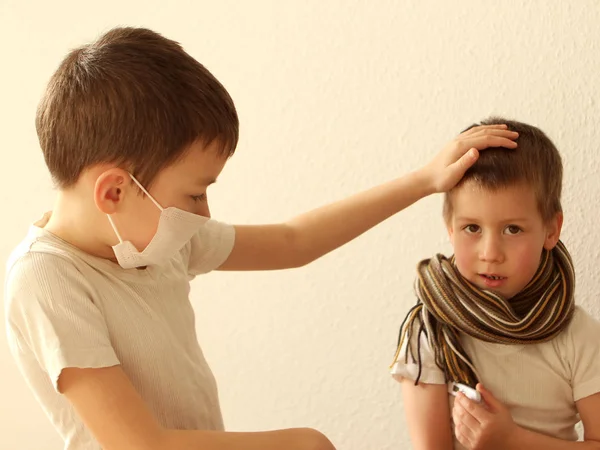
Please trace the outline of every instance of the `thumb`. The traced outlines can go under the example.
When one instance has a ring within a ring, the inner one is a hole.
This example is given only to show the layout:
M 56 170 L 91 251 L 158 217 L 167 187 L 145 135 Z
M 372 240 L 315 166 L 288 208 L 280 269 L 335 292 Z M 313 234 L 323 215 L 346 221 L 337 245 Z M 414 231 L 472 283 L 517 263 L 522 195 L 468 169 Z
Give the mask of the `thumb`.
M 458 175 L 461 179 L 464 174 L 477 160 L 479 156 L 479 152 L 476 148 L 472 148 L 461 156 L 458 160 L 448 166 Z
M 481 394 L 482 398 L 485 402 L 492 410 L 496 411 L 503 408 L 503 404 L 498 400 L 494 396 L 491 392 L 484 388 L 484 387 L 481 383 L 477 383 L 476 390 Z
M 459 158 L 455 164 L 465 171 L 473 165 L 477 160 L 479 156 L 479 152 L 476 148 L 472 148 Z
M 447 192 L 456 186 L 460 181 L 466 172 L 477 160 L 479 156 L 478 149 L 473 148 L 461 156 L 458 160 L 447 166 L 445 172 L 446 176 L 441 184 L 437 188 L 437 192 Z

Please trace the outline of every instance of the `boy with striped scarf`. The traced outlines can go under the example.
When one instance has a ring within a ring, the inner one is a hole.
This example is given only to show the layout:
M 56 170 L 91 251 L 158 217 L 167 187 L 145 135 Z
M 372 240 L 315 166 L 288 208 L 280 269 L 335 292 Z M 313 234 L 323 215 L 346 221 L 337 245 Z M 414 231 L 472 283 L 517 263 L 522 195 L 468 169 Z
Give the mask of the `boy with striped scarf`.
M 542 131 L 527 124 L 492 117 L 483 124 L 504 123 L 519 133 L 518 149 L 511 151 L 492 149 L 485 152 L 457 186 L 445 196 L 444 218 L 455 253 L 449 258 L 439 255 L 419 263 L 415 286 L 418 302 L 409 312 L 401 327 L 398 348 L 392 369 L 393 376 L 402 383 L 405 408 L 415 450 L 474 449 L 543 449 L 547 450 L 600 449 L 600 323 L 574 304 L 575 277 L 571 257 L 559 238 L 563 219 L 561 203 L 562 163 L 556 147 Z M 448 393 L 455 382 L 477 389 L 483 402 L 472 401 L 462 394 L 455 397 Z M 585 441 L 577 443 L 576 423 L 583 421 Z

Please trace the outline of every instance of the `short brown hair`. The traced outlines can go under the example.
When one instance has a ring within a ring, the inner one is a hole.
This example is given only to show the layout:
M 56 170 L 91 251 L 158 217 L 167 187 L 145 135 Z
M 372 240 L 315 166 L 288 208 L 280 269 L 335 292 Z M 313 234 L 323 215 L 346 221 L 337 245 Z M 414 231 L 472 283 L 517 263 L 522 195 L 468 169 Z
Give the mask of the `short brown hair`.
M 239 133 L 239 121 L 233 101 L 223 85 L 201 64 L 185 52 L 180 44 L 150 30 L 141 28 L 115 28 L 103 35 L 94 42 L 71 51 L 64 59 L 52 77 L 38 108 L 36 120 L 37 132 L 46 163 L 57 187 L 64 189 L 75 184 L 84 170 L 100 163 L 116 163 L 131 171 L 143 185 L 150 185 L 159 171 L 179 159 L 191 144 L 200 141 L 207 145 L 214 141 L 218 142 L 222 157 L 231 157 L 237 145 Z
M 549 220 L 562 211 L 561 200 L 563 167 L 559 152 L 547 135 L 538 128 L 524 123 L 509 120 L 499 117 L 492 117 L 481 122 L 481 125 L 506 124 L 509 129 L 520 133 L 517 140 L 518 146 L 515 150 L 499 148 L 490 148 L 482 151 L 478 160 L 467 172 L 455 189 L 468 182 L 473 182 L 482 187 L 493 191 L 519 183 L 525 183 L 534 189 L 540 213 L 544 220 Z M 444 219 L 448 222 L 452 214 L 451 191 L 445 194 L 443 211 Z M 478 125 L 474 124 L 464 131 Z

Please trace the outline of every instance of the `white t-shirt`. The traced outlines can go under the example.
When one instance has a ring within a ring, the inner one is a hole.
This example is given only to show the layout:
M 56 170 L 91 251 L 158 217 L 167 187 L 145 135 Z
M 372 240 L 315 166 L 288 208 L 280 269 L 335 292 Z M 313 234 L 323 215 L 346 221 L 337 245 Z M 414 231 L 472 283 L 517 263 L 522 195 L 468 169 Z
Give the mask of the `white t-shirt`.
M 24 377 L 52 423 L 65 441 L 65 450 L 97 450 L 101 447 L 79 418 L 67 399 L 57 392 L 57 381 L 62 370 L 67 367 L 96 368 L 120 365 L 159 422 L 165 427 L 173 429 L 193 429 L 222 430 L 223 426 L 216 383 L 197 340 L 194 311 L 189 301 L 190 281 L 194 276 L 215 269 L 226 260 L 232 249 L 235 235 L 233 227 L 210 220 L 178 255 L 162 267 L 125 270 L 113 262 L 89 255 L 39 227 L 33 226 L 26 238 L 12 254 L 7 267 L 5 302 L 8 339 L 11 351 Z
M 575 405 L 576 401 L 600 392 L 600 323 L 580 308 L 576 307 L 573 319 L 567 328 L 551 341 L 539 344 L 525 345 L 509 345 L 489 343 L 461 334 L 461 340 L 464 348 L 472 360 L 484 386 L 499 400 L 510 409 L 513 419 L 519 426 L 563 440 L 576 441 L 578 437 L 575 426 L 580 420 Z M 433 351 L 422 333 L 421 338 L 422 372 L 420 383 L 446 384 L 443 371 L 435 364 Z M 404 378 L 416 381 L 419 365 L 408 356 L 408 364 L 404 363 L 408 344 L 406 339 L 399 356 L 391 371 L 393 376 L 399 381 Z M 416 326 L 411 341 L 413 353 L 417 358 Z M 453 406 L 454 396 L 449 394 L 449 406 Z M 459 442 L 455 440 L 455 449 L 463 449 Z

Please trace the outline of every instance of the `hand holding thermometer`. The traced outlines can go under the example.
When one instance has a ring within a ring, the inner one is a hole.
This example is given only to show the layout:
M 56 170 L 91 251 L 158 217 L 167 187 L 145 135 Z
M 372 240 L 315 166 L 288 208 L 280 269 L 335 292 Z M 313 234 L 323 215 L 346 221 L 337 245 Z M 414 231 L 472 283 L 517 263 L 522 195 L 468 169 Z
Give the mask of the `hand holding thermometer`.
M 448 388 L 449 393 L 455 396 L 460 392 L 464 394 L 468 398 L 473 401 L 477 403 L 482 403 L 482 398 L 480 393 L 476 390 L 468 386 L 461 383 L 449 383 Z

